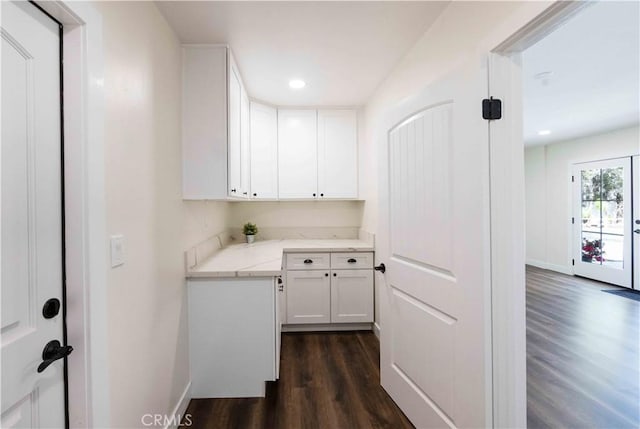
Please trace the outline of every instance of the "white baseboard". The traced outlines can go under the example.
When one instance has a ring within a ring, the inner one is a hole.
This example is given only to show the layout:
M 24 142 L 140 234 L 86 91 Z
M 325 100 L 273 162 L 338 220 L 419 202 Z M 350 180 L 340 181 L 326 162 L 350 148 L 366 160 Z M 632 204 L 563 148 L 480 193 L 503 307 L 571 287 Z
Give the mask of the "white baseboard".
M 282 326 L 282 332 L 313 332 L 342 331 L 351 331 L 372 330 L 372 323 L 352 323 L 350 324 L 291 324 Z
M 179 427 L 181 419 L 183 419 L 188 406 L 191 399 L 191 381 L 189 381 L 184 390 L 170 417 L 172 417 L 169 422 L 163 429 L 175 429 Z
M 380 325 L 376 322 L 374 322 L 373 327 L 373 331 L 375 335 L 379 340 L 380 338 Z
M 573 275 L 573 270 L 569 267 L 560 265 L 552 264 L 543 261 L 532 259 L 527 259 L 525 264 L 532 266 L 543 269 L 548 270 L 554 271 L 560 273 L 568 275 Z

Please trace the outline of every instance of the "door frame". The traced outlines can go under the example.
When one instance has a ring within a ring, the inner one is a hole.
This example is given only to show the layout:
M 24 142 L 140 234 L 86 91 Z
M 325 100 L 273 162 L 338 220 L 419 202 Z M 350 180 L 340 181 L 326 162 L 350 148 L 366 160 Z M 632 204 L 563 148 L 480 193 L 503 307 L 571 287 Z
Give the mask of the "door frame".
M 525 218 L 525 204 L 523 120 L 521 53 L 526 49 L 551 33 L 586 7 L 591 5 L 587 2 L 569 2 L 557 1 L 489 52 L 489 95 L 503 100 L 503 118 L 489 123 L 490 156 L 491 252 L 491 273 L 493 408 L 493 427 L 526 427 L 527 408 L 526 343 Z
M 67 311 L 66 315 L 67 337 L 75 352 L 67 361 L 70 427 L 110 427 L 107 320 L 107 255 L 105 242 L 106 230 L 106 216 L 104 162 L 104 89 L 102 17 L 92 5 L 69 0 L 39 1 L 33 2 L 62 24 L 64 105 L 64 152 L 63 156 L 65 197 L 64 208 L 65 215 L 66 287 Z

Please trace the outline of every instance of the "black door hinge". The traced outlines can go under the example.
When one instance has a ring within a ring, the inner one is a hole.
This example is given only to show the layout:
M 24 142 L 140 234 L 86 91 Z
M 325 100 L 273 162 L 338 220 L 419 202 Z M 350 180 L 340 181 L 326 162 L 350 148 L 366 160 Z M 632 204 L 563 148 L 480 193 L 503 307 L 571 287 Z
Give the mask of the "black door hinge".
M 482 102 L 482 115 L 483 119 L 488 120 L 496 120 L 501 119 L 502 115 L 502 104 L 500 99 L 494 99 L 492 96 L 488 99 L 484 99 Z

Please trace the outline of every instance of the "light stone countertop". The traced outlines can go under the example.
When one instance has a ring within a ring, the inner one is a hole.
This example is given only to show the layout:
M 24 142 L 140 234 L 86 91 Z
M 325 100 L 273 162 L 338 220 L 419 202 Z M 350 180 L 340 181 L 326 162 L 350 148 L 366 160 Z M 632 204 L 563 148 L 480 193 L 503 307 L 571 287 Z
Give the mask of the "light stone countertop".
M 241 243 L 229 245 L 217 251 L 199 264 L 188 270 L 186 278 L 235 277 L 265 277 L 278 276 L 282 274 L 283 260 L 283 253 L 310 252 L 333 252 L 370 251 L 374 250 L 372 243 L 356 239 L 285 239 L 281 240 L 273 240 L 257 241 L 253 244 Z

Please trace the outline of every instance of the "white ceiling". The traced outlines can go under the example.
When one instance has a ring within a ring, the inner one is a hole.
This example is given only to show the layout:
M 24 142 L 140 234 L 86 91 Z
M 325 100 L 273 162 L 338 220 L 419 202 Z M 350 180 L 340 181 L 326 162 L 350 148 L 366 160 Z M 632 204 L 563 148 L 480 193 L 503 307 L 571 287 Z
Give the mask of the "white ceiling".
M 553 33 L 525 51 L 523 55 L 524 90 L 524 136 L 526 145 L 543 144 L 607 131 L 637 124 L 640 116 L 640 3 L 634 2 L 600 2 L 588 7 Z M 552 72 L 547 81 L 534 76 L 548 71 Z M 539 130 L 550 130 L 551 134 L 544 136 L 537 135 Z
M 229 43 L 250 96 L 276 105 L 301 106 L 363 106 L 375 90 L 397 63 L 446 7 L 447 2 L 422 1 L 372 1 L 268 2 L 157 1 L 158 7 L 183 43 Z M 295 78 L 305 80 L 307 85 L 304 89 L 295 91 L 288 88 L 288 81 Z

